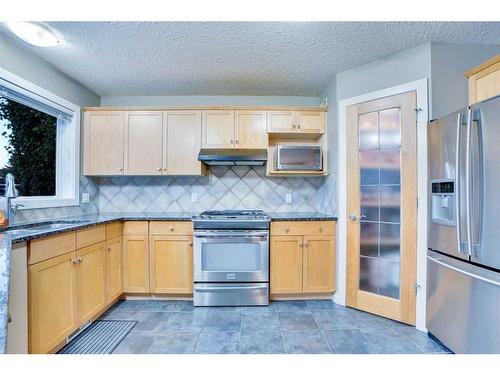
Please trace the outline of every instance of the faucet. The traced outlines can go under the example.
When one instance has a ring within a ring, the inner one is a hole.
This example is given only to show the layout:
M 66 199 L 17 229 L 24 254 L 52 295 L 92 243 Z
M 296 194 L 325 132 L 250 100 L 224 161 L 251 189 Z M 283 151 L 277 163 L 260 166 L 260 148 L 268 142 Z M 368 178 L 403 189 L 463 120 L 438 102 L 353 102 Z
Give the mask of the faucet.
M 16 212 L 19 207 L 23 207 L 24 205 L 17 203 L 12 203 L 12 200 L 20 196 L 19 195 L 18 191 L 15 187 L 15 179 L 13 173 L 8 173 L 5 177 L 5 192 L 3 197 L 1 197 L 2 202 L 2 206 L 4 209 L 6 217 L 8 221 L 8 225 L 12 225 L 14 221 L 14 217 Z

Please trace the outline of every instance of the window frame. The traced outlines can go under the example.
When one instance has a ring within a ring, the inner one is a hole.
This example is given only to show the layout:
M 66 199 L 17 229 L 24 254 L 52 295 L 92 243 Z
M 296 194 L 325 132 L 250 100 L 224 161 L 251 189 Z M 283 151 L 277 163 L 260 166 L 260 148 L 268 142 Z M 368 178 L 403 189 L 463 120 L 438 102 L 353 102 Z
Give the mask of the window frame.
M 27 97 L 43 103 L 72 116 L 71 121 L 61 126 L 58 123 L 56 134 L 56 196 L 31 196 L 25 197 L 21 196 L 16 199 L 16 203 L 21 204 L 20 210 L 30 209 L 64 207 L 69 206 L 77 206 L 80 202 L 79 196 L 80 190 L 79 182 L 80 176 L 80 150 L 81 108 L 73 103 L 39 86 L 0 67 L 0 85 L 17 92 Z

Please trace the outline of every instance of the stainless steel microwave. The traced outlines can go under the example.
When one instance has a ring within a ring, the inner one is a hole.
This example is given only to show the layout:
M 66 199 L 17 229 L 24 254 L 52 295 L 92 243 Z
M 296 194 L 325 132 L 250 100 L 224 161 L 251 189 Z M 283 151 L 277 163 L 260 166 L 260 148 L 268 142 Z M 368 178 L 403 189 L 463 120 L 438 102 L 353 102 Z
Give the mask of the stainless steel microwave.
M 322 164 L 322 147 L 320 146 L 305 145 L 301 146 L 293 145 L 295 146 L 287 145 L 278 145 L 275 150 L 274 160 L 275 162 L 275 170 L 282 170 L 301 171 L 305 170 L 310 171 L 321 171 L 323 167 Z

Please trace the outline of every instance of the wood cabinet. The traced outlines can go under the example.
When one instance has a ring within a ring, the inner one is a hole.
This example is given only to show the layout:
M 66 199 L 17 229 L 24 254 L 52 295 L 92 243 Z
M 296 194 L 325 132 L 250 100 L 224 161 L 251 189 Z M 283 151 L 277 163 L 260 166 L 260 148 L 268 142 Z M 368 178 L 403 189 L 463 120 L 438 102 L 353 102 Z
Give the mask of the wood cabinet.
M 106 304 L 108 304 L 119 297 L 123 293 L 122 270 L 122 237 L 120 236 L 107 240 L 106 265 L 107 272 L 106 273 Z
M 84 175 L 122 175 L 124 166 L 124 113 L 121 111 L 93 111 L 84 113 Z
M 468 79 L 469 83 L 469 104 L 473 104 L 495 96 L 500 95 L 500 55 L 497 55 L 478 66 L 466 72 L 465 75 Z
M 332 293 L 335 289 L 334 285 L 335 265 L 335 222 L 277 222 L 271 224 L 271 249 L 270 270 L 271 274 L 270 283 L 271 294 Z M 313 234 L 319 232 L 321 227 L 324 234 Z
M 207 148 L 267 148 L 266 115 L 266 111 L 246 110 L 204 110 L 202 113 L 202 147 Z
M 183 111 L 168 111 L 163 113 L 164 129 L 165 134 L 164 141 L 167 145 L 164 149 L 164 167 L 166 164 L 166 175 L 201 175 L 206 173 L 206 166 L 198 160 L 198 154 L 200 150 L 202 141 L 202 131 L 201 110 L 185 110 Z
M 71 334 L 77 325 L 77 293 L 76 250 L 29 266 L 28 270 L 29 276 L 29 353 L 46 353 L 50 351 L 70 334 Z
M 202 148 L 233 148 L 235 139 L 234 134 L 234 110 L 202 110 Z
M 100 310 L 104 309 L 106 302 L 106 244 L 105 241 L 86 247 L 77 250 L 77 308 L 78 317 L 76 322 L 79 324 L 85 323 L 94 317 Z
M 166 165 L 163 164 L 163 124 L 161 111 L 127 111 L 124 116 L 125 120 L 124 153 L 124 175 L 161 175 Z
M 268 111 L 267 113 L 268 133 L 316 134 L 321 136 L 325 131 L 325 112 L 319 111 L 297 110 L 299 111 Z
M 150 279 L 151 293 L 187 294 L 192 293 L 193 279 L 193 239 L 192 235 L 193 231 L 192 223 L 175 221 L 173 222 L 162 221 L 160 222 L 150 222 L 149 232 L 150 236 Z
M 175 236 L 151 235 L 150 241 L 151 247 L 151 254 L 150 283 L 152 293 L 187 294 L 192 293 L 193 281 L 193 241 L 192 236 Z
M 267 148 L 267 138 L 266 113 L 265 111 L 243 110 L 237 110 L 235 113 L 235 148 Z
M 149 284 L 149 266 L 148 221 L 139 221 L 137 222 L 127 222 L 124 224 L 123 247 L 123 276 L 124 292 L 133 293 L 149 293 L 150 289 Z

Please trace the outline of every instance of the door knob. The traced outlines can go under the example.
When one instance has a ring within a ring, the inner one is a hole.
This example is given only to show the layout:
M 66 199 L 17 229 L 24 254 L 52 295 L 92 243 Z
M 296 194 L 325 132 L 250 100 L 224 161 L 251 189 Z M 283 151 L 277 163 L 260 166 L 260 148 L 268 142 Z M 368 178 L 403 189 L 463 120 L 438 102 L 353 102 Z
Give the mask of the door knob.
M 355 213 L 352 213 L 349 215 L 349 219 L 352 221 L 356 221 L 357 219 L 357 217 Z

